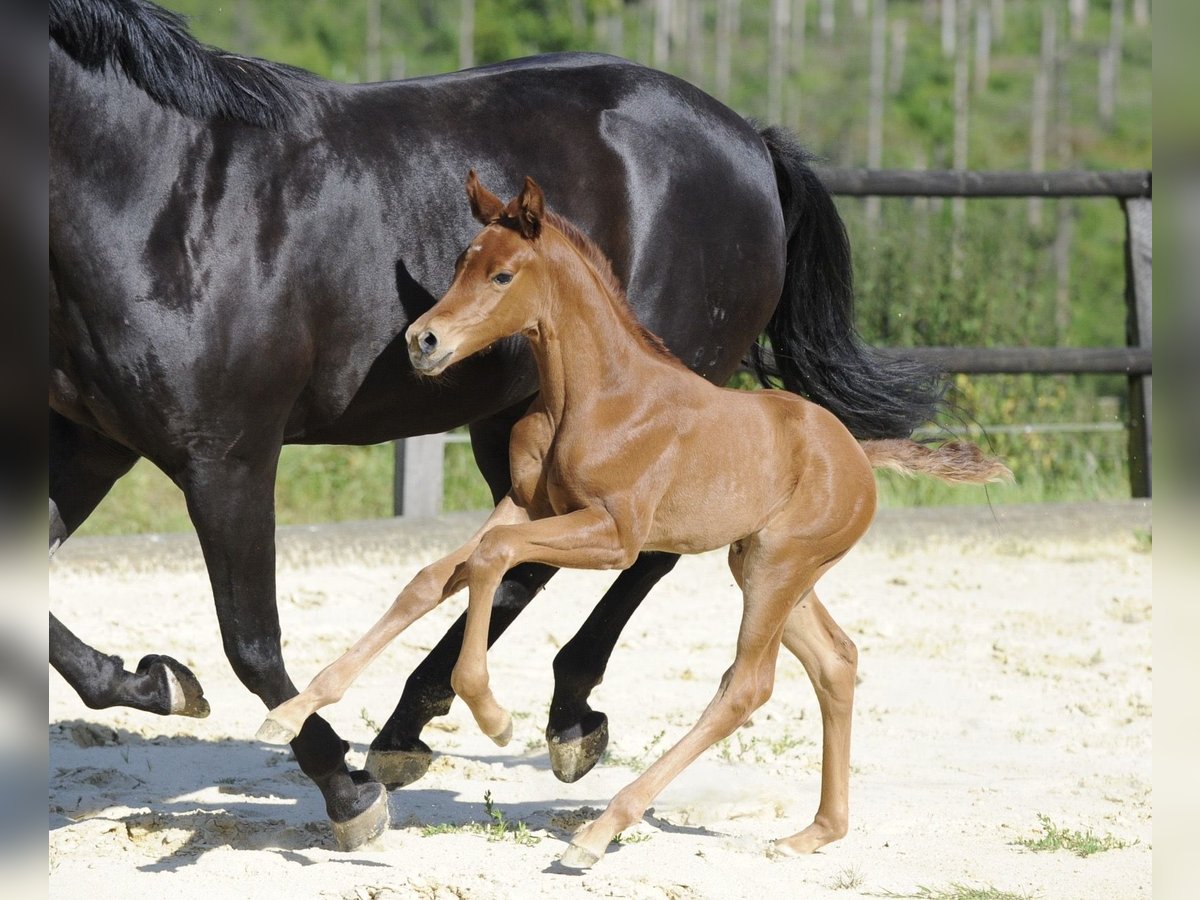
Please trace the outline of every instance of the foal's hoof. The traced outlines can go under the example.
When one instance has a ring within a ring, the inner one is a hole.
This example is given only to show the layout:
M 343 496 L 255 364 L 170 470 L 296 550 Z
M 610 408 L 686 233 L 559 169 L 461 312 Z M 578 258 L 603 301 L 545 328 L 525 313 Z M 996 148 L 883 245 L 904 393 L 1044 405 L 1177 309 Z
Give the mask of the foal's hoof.
M 588 869 L 595 865 L 600 859 L 599 855 L 575 843 L 571 843 L 563 853 L 559 861 L 564 867 L 572 869 Z
M 552 770 L 559 780 L 568 783 L 577 781 L 590 771 L 601 758 L 609 742 L 608 722 L 605 714 L 592 710 L 586 715 L 581 724 L 557 733 L 547 726 L 546 734 Z
M 499 732 L 487 736 L 498 746 L 503 747 L 510 743 L 513 735 L 513 725 L 511 716 L 506 710 L 505 715 L 505 723 Z
M 157 675 L 161 680 L 163 695 L 168 699 L 168 709 L 167 714 L 203 718 L 210 714 L 210 705 L 203 695 L 203 689 L 199 681 L 189 669 L 169 656 L 151 654 L 142 658 L 137 667 L 137 673 L 143 675 Z
M 256 740 L 269 744 L 285 745 L 291 743 L 296 737 L 296 732 L 268 716 L 258 730 L 256 734 Z
M 366 808 L 350 819 L 343 822 L 331 821 L 332 830 L 339 850 L 351 851 L 363 846 L 378 837 L 386 831 L 390 821 L 387 792 L 382 783 L 370 782 L 360 786 L 359 795 Z
M 405 786 L 418 780 L 425 775 L 431 764 L 433 756 L 432 751 L 423 741 L 414 738 L 410 748 L 398 750 L 370 749 L 364 767 L 376 781 L 385 785 L 389 790 Z

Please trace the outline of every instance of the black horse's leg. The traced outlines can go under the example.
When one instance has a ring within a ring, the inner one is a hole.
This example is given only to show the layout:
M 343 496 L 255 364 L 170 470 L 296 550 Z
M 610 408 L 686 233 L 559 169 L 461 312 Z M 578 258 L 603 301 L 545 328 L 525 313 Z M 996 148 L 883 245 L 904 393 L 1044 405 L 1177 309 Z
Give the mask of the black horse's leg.
M 162 715 L 175 714 L 202 717 L 210 711 L 198 681 L 187 668 L 168 656 L 146 655 L 133 672 L 126 671 L 122 658 L 102 653 L 85 643 L 51 613 L 49 617 L 49 661 L 91 709 L 124 706 Z M 49 419 L 49 551 L 51 556 L 96 507 L 119 477 L 126 473 L 138 459 L 138 454 L 86 427 L 75 424 L 51 411 Z
M 591 710 L 586 696 L 600 681 L 621 629 L 654 584 L 673 566 L 677 556 L 665 554 L 642 554 L 631 568 L 619 576 L 580 631 L 559 653 L 554 665 L 556 684 L 547 736 L 553 769 L 560 780 L 575 781 L 592 768 L 609 743 L 605 714 Z M 449 677 L 460 651 L 466 615 L 462 615 L 408 678 L 399 704 L 371 745 L 366 767 L 376 779 L 394 788 L 419 780 L 431 764 L 432 752 L 419 735 L 432 718 L 448 713 L 454 696 Z M 508 445 L 511 428 L 524 412 L 524 404 L 471 426 L 472 445 L 476 461 L 497 501 L 509 491 Z M 552 567 L 527 563 L 508 572 L 495 595 L 488 637 L 489 648 L 557 570 Z
M 370 746 L 366 767 L 374 778 L 392 788 L 410 784 L 424 775 L 432 760 L 432 751 L 420 737 L 422 730 L 434 718 L 448 713 L 455 695 L 450 685 L 450 674 L 458 658 L 465 626 L 464 612 L 408 678 L 397 706 Z M 520 418 L 528 404 L 524 403 L 470 426 L 474 457 L 497 503 L 507 493 L 511 485 L 508 467 L 508 441 L 513 424 Z M 557 570 L 548 566 L 529 564 L 517 567 L 506 574 L 494 597 L 488 640 L 489 647 L 542 588 Z
M 263 458 L 192 462 L 181 478 L 190 514 L 198 535 L 210 577 L 224 649 L 237 677 L 271 709 L 298 693 L 284 667 L 275 586 L 274 478 L 278 446 Z M 322 792 L 338 843 L 344 849 L 353 849 L 379 834 L 387 827 L 387 798 L 383 786 L 351 773 L 343 759 L 347 747 L 327 722 L 315 715 L 309 718 L 291 746 L 298 764 Z
M 677 554 L 644 552 L 631 567 L 620 574 L 572 639 L 561 648 L 554 660 L 554 689 L 546 732 L 552 771 L 563 782 L 574 782 L 590 771 L 603 754 L 608 744 L 607 716 L 592 709 L 587 701 L 591 691 L 601 683 L 610 657 L 626 624 L 654 585 L 674 567 L 679 558 Z
M 432 760 L 432 750 L 420 737 L 422 730 L 434 718 L 448 713 L 455 695 L 450 685 L 450 674 L 459 656 L 465 625 L 464 612 L 408 678 L 398 705 L 370 746 L 366 768 L 374 778 L 392 788 L 410 784 L 424 775 Z M 557 569 L 529 563 L 507 573 L 495 596 L 488 638 L 489 647 L 525 607 Z

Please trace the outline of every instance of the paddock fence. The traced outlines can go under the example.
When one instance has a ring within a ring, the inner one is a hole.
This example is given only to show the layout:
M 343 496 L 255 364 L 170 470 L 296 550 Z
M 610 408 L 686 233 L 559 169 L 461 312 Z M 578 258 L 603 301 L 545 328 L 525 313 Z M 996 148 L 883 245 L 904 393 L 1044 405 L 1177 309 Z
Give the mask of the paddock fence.
M 1126 344 L 1119 347 L 892 347 L 880 352 L 927 362 L 950 374 L 1124 374 L 1128 381 L 1127 454 L 1131 497 L 1152 497 L 1152 177 L 1151 171 L 972 172 L 847 169 L 818 169 L 819 176 L 833 195 L 853 197 L 961 198 L 1105 198 L 1118 201 L 1124 213 Z M 469 440 L 464 434 L 432 434 L 395 441 L 394 513 L 398 516 L 435 516 L 442 511 L 444 450 L 447 443 Z

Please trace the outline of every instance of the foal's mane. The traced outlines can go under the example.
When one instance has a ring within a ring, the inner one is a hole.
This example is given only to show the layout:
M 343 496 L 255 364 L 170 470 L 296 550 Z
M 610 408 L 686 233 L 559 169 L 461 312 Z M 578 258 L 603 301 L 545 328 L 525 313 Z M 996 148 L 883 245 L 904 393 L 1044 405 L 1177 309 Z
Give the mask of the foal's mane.
M 611 262 L 601 249 L 580 229 L 571 222 L 552 210 L 546 209 L 543 218 L 544 224 L 549 224 L 565 238 L 579 253 L 597 276 L 602 286 L 614 300 L 613 307 L 628 330 L 654 352 L 682 366 L 682 362 L 669 350 L 660 337 L 644 327 L 636 317 L 624 289 L 612 268 Z
M 218 118 L 271 129 L 282 127 L 301 108 L 304 95 L 299 86 L 318 82 L 313 74 L 275 62 L 240 56 L 201 44 L 188 31 L 185 18 L 145 0 L 49 0 L 49 37 L 69 56 L 89 71 L 110 68 L 121 72 L 154 100 L 188 117 L 201 120 Z

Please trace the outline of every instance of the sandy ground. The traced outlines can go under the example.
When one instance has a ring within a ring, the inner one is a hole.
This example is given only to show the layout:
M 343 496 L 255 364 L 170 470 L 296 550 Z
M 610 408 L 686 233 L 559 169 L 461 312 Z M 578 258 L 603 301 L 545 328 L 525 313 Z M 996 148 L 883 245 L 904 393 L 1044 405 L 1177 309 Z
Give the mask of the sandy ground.
M 211 898 L 770 897 L 961 896 L 966 888 L 994 889 L 993 897 L 1136 898 L 1152 895 L 1150 508 L 1141 504 L 882 513 L 867 540 L 823 580 L 819 594 L 860 648 L 860 683 L 855 714 L 850 835 L 809 858 L 770 859 L 766 845 L 810 822 L 818 795 L 820 718 L 803 670 L 790 655 L 781 657 L 775 695 L 747 726 L 706 754 L 654 803 L 652 813 L 586 875 L 560 874 L 553 864 L 570 833 L 694 722 L 730 661 L 741 603 L 721 553 L 683 559 L 635 616 L 593 701 L 611 717 L 610 757 L 576 785 L 561 785 L 550 772 L 543 738 L 552 657 L 612 579 L 601 573 L 562 572 L 493 650 L 489 662 L 497 695 L 516 714 L 514 741 L 502 750 L 478 734 L 461 703 L 425 733 L 438 755 L 426 778 L 390 796 L 392 828 L 371 846 L 349 854 L 336 851 L 321 802 L 285 750 L 253 741 L 265 710 L 235 679 L 221 651 L 209 588 L 193 537 L 69 541 L 50 566 L 50 608 L 88 641 L 133 663 L 148 651 L 173 654 L 197 672 L 214 712 L 205 720 L 162 718 L 127 710 L 89 711 L 53 671 L 49 689 L 49 896 Z M 289 670 L 300 685 L 353 641 L 416 569 L 472 529 L 478 516 L 459 516 L 426 523 L 378 523 L 280 532 L 279 595 Z M 387 718 L 405 676 L 464 606 L 460 596 L 408 630 L 328 715 L 360 765 L 376 723 Z M 1082 858 L 1068 851 L 1034 852 L 1016 842 L 1041 835 L 1041 815 L 1059 827 L 1110 836 L 1128 845 Z M 485 834 L 485 795 L 513 827 L 500 840 Z

